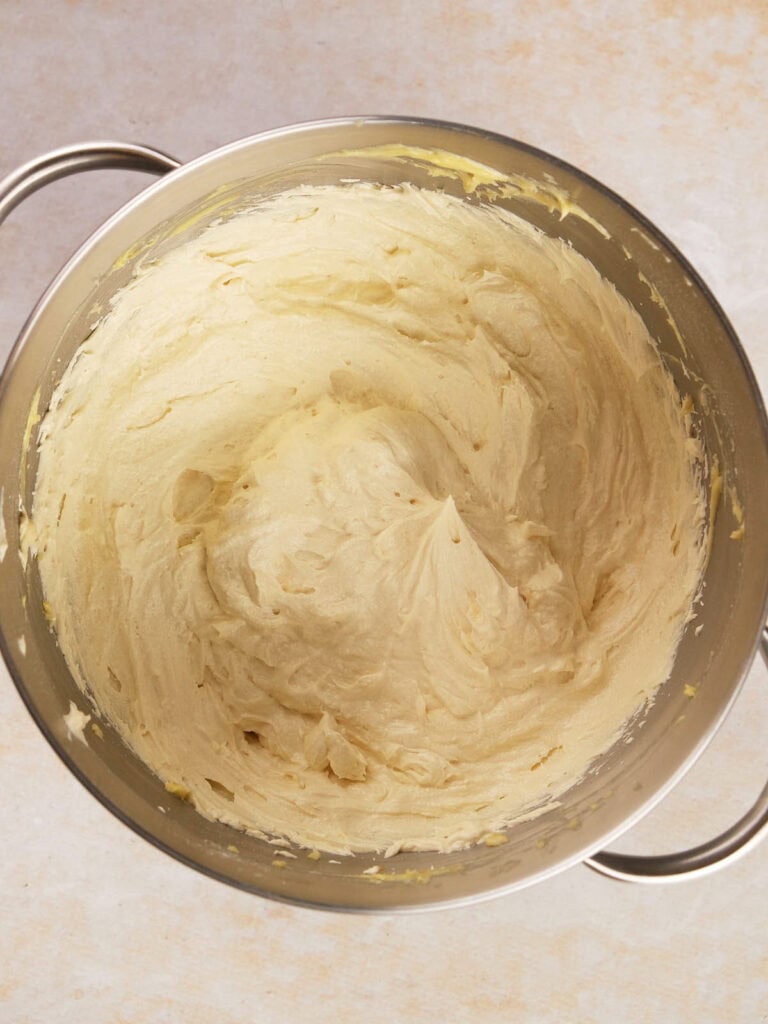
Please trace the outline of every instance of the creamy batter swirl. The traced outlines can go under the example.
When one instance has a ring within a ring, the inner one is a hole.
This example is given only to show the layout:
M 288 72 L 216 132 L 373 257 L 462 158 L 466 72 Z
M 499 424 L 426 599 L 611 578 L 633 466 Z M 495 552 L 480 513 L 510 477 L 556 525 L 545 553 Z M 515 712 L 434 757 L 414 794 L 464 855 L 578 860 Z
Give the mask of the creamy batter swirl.
M 583 257 L 512 216 L 436 192 L 357 185 L 289 191 L 203 234 L 137 273 L 65 372 L 44 422 L 33 517 L 41 575 L 61 647 L 76 678 L 139 756 L 168 784 L 187 789 L 200 813 L 250 831 L 333 852 L 459 848 L 557 798 L 620 734 L 627 721 L 668 676 L 701 572 L 703 505 L 690 438 L 678 396 L 639 317 Z

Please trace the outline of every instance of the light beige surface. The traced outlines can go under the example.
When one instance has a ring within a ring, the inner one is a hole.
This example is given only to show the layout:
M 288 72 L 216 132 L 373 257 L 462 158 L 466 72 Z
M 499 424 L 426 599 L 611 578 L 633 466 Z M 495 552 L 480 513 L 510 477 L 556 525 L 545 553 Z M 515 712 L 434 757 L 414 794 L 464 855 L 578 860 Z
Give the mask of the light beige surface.
M 231 139 L 290 120 L 359 112 L 417 113 L 480 124 L 538 145 L 595 174 L 650 216 L 685 251 L 717 294 L 748 350 L 764 390 L 768 388 L 766 259 L 768 230 L 768 16 L 764 3 L 414 4 L 281 3 L 257 5 L 27 2 L 0 2 L 1 173 L 49 147 L 86 138 L 113 136 L 153 143 L 184 159 Z M 407 918 L 344 918 L 267 904 L 197 876 L 128 833 L 79 786 L 48 749 L 0 670 L 0 1021 L 172 1022 L 232 1024 L 244 1020 L 581 1021 L 768 1021 L 768 943 L 765 926 L 767 847 L 720 874 L 673 888 L 644 889 L 611 883 L 579 868 L 526 892 L 471 909 Z M 768 774 L 765 669 L 756 664 L 735 710 L 705 756 L 671 798 L 624 841 L 623 848 L 656 851 L 703 838 L 741 812 Z M 77 242 L 141 182 L 138 178 L 103 173 L 62 183 L 33 198 L 0 229 L 0 347 L 6 352 L 36 296 Z

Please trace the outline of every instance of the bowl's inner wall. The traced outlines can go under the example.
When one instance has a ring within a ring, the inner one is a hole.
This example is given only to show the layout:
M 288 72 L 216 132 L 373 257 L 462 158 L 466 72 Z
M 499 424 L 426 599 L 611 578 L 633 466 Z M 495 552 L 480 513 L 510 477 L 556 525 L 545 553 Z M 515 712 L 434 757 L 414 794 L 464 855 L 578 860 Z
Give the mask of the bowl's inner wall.
M 663 239 L 615 198 L 571 169 L 516 144 L 450 127 L 383 121 L 319 125 L 242 143 L 182 169 L 129 205 L 84 246 L 31 319 L 5 372 L 0 390 L 0 478 L 9 550 L 0 565 L 3 652 L 33 715 L 70 766 L 120 816 L 180 858 L 246 888 L 289 899 L 352 908 L 405 906 L 466 898 L 497 887 L 521 885 L 591 851 L 603 838 L 620 829 L 671 781 L 711 733 L 738 689 L 761 625 L 768 574 L 768 551 L 757 514 L 768 506 L 768 457 L 765 428 L 754 386 L 724 320 Z M 261 197 L 300 184 L 334 184 L 349 177 L 394 184 L 403 181 L 464 195 L 457 179 L 433 177 L 422 164 L 340 155 L 336 151 L 391 142 L 445 149 L 566 192 L 606 233 L 576 214 L 563 217 L 531 199 L 509 198 L 499 202 L 551 235 L 562 237 L 596 265 L 641 314 L 682 394 L 691 394 L 711 465 L 716 454 L 727 486 L 718 510 L 703 602 L 682 641 L 672 677 L 661 689 L 653 706 L 561 801 L 560 806 L 509 830 L 507 844 L 445 855 L 403 854 L 383 863 L 377 880 L 362 873 L 381 859 L 370 856 L 309 860 L 303 850 L 284 858 L 279 848 L 200 817 L 192 807 L 167 794 L 159 781 L 128 750 L 108 723 L 99 719 L 103 739 L 86 729 L 87 745 L 68 737 L 63 719 L 71 701 L 95 715 L 72 680 L 43 613 L 39 579 L 33 559 L 26 572 L 18 555 L 18 503 L 30 508 L 36 465 L 35 426 L 25 456 L 21 456 L 29 411 L 40 386 L 39 410 L 44 411 L 64 367 L 141 258 L 154 258 Z M 730 538 L 737 526 L 727 488 L 734 487 L 747 524 L 742 540 Z M 697 687 L 695 699 L 685 696 L 686 683 Z

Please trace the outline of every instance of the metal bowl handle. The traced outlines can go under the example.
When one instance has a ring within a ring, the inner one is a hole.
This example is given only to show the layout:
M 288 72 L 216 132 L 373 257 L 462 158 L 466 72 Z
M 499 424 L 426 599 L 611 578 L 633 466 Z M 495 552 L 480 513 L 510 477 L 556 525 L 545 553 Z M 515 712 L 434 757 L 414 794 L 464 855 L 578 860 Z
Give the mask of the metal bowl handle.
M 48 183 L 81 171 L 106 168 L 135 170 L 162 175 L 179 167 L 180 162 L 158 150 L 136 144 L 107 141 L 96 141 L 64 147 L 54 150 L 21 166 L 0 181 L 0 223 L 27 196 Z
M 583 861 L 587 866 L 599 873 L 617 880 L 650 883 L 661 883 L 684 880 L 710 873 L 742 856 L 768 834 L 768 785 L 766 785 L 749 811 L 732 826 L 720 835 L 707 842 L 682 852 L 650 857 L 603 852 L 597 854 Z M 768 667 L 768 627 L 764 627 L 761 640 L 761 652 Z

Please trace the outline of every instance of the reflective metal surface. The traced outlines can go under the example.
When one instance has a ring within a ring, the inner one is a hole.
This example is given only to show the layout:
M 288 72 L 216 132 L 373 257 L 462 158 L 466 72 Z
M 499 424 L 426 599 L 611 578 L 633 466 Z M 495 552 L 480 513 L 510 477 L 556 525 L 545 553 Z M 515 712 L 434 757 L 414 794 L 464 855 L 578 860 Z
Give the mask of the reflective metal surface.
M 616 854 L 605 852 L 586 859 L 585 863 L 595 871 L 608 877 L 623 881 L 658 883 L 683 880 L 708 874 L 743 856 L 768 835 L 768 783 L 752 807 L 731 827 L 713 839 L 682 852 L 650 857 Z M 768 629 L 764 629 L 761 642 L 761 650 L 765 663 L 768 668 Z
M 179 162 L 160 151 L 134 144 L 105 141 L 86 143 L 62 148 L 52 151 L 21 166 L 0 182 L 0 224 L 23 199 L 48 183 L 85 170 L 110 168 L 143 171 L 149 173 L 161 174 L 180 167 Z
M 466 902 L 530 885 L 590 856 L 592 866 L 608 871 L 612 855 L 593 856 L 649 809 L 673 786 L 703 749 L 733 702 L 754 654 L 765 619 L 768 590 L 768 533 L 762 526 L 768 499 L 768 432 L 762 402 L 745 356 L 723 312 L 693 269 L 655 227 L 605 187 L 570 166 L 518 142 L 460 126 L 425 121 L 373 118 L 337 120 L 282 129 L 233 144 L 171 172 L 127 205 L 91 237 L 52 284 L 25 326 L 0 381 L 0 482 L 8 552 L 0 564 L 0 646 L 21 695 L 44 734 L 71 769 L 99 799 L 134 830 L 185 863 L 240 888 L 290 902 L 354 911 L 415 909 Z M 724 496 L 718 507 L 703 603 L 682 642 L 672 675 L 645 716 L 631 724 L 627 733 L 553 809 L 509 829 L 506 844 L 444 855 L 400 854 L 384 863 L 375 877 L 364 872 L 380 860 L 371 856 L 311 861 L 301 849 L 282 859 L 274 846 L 200 817 L 191 806 L 172 797 L 97 714 L 104 738 L 89 734 L 87 746 L 68 738 L 63 719 L 71 701 L 87 706 L 65 665 L 43 614 L 41 587 L 34 562 L 25 570 L 19 557 L 19 508 L 29 508 L 35 479 L 37 423 L 65 366 L 113 294 L 129 279 L 138 258 L 167 251 L 219 218 L 230 216 L 260 196 L 302 183 L 333 183 L 349 177 L 391 183 L 402 181 L 464 194 L 456 178 L 438 176 L 423 161 L 360 153 L 366 148 L 392 145 L 446 151 L 525 179 L 529 186 L 499 201 L 549 234 L 564 238 L 593 263 L 637 309 L 653 335 L 681 393 L 692 395 L 700 435 L 725 476 Z M 4 194 L 18 198 L 35 186 L 19 171 Z M 729 487 L 743 510 L 746 529 L 738 535 Z M 690 683 L 697 687 L 694 700 L 685 694 Z M 155 153 L 160 170 L 170 158 Z

